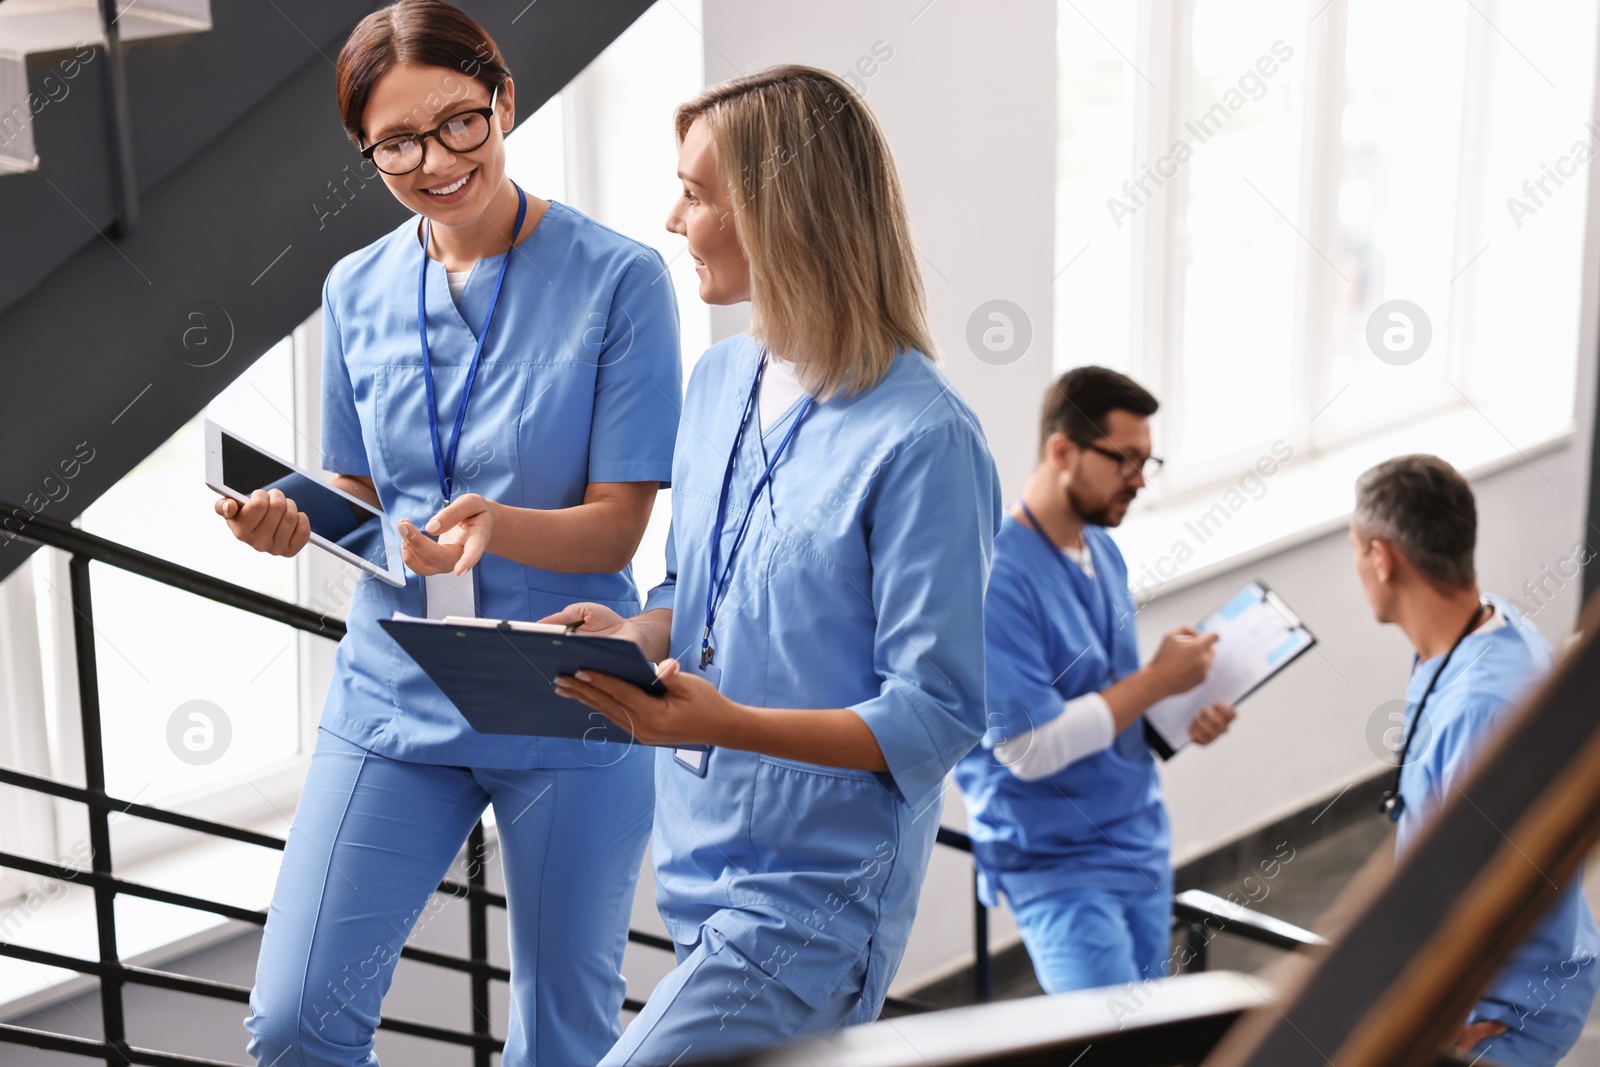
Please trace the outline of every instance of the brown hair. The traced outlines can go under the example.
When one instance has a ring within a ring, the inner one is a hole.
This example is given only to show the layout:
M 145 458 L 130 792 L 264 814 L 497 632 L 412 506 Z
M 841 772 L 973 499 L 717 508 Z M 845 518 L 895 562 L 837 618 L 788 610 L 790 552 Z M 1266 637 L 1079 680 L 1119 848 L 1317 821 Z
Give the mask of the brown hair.
M 1354 519 L 1360 534 L 1369 539 L 1384 540 L 1395 546 L 1429 583 L 1444 593 L 1471 588 L 1475 580 L 1474 557 L 1477 521 L 1474 496 L 1469 482 L 1447 462 L 1433 455 L 1413 454 L 1396 457 L 1367 470 L 1357 481 L 1357 502 Z
M 1124 410 L 1138 416 L 1149 417 L 1158 410 L 1159 404 L 1155 397 L 1131 378 L 1119 372 L 1098 366 L 1081 366 L 1062 374 L 1046 393 L 1041 409 L 1039 445 L 1041 457 L 1050 437 L 1059 431 L 1078 444 L 1090 443 L 1107 436 L 1106 417 L 1113 410 Z
M 336 66 L 338 104 L 344 129 L 357 146 L 364 145 L 363 116 L 373 88 L 381 76 L 400 63 L 440 67 L 459 72 L 493 92 L 512 77 L 497 46 L 484 29 L 466 13 L 443 0 L 401 0 L 368 15 L 359 22 L 341 50 Z
M 815 68 L 785 64 L 711 87 L 676 110 L 676 131 L 680 144 L 695 120 L 707 122 L 734 208 L 736 229 L 752 271 L 752 333 L 779 355 L 796 360 L 799 379 L 820 399 L 876 386 L 901 350 L 915 349 L 937 358 L 926 316 L 925 297 L 900 182 L 882 128 L 864 101 L 841 78 Z

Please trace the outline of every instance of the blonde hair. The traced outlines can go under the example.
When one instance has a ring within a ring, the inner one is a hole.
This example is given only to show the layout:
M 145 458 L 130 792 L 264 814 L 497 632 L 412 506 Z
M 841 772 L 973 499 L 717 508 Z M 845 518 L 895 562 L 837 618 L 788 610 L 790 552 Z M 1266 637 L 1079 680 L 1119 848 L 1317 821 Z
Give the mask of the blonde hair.
M 874 114 L 847 83 L 826 71 L 786 64 L 712 86 L 676 110 L 676 131 L 680 144 L 696 119 L 707 122 L 735 211 L 736 230 L 751 268 L 752 334 L 779 355 L 794 359 L 799 380 L 819 399 L 866 390 L 880 382 L 901 350 L 916 349 L 936 359 L 927 321 L 925 295 L 900 182 L 884 134 Z

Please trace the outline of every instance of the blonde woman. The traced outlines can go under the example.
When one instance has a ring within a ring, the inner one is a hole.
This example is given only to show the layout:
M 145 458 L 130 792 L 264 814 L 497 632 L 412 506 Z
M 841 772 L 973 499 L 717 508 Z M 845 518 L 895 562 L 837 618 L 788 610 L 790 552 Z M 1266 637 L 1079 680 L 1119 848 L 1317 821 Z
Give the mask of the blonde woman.
M 658 905 L 680 959 L 603 1064 L 664 1064 L 758 1046 L 875 1018 L 904 950 L 936 833 L 944 776 L 981 734 L 984 677 L 982 603 L 1000 505 L 996 472 L 976 418 L 934 364 L 919 272 L 897 175 L 877 119 L 842 80 L 819 70 L 788 65 L 715 86 L 677 111 L 682 195 L 667 224 L 686 239 L 708 304 L 752 303 L 752 329 L 707 351 L 688 386 L 674 461 L 668 576 L 633 619 L 596 604 L 575 604 L 552 619 L 634 639 L 659 666 L 668 693 L 659 699 L 609 677 L 581 672 L 560 688 L 657 746 L 654 845 Z

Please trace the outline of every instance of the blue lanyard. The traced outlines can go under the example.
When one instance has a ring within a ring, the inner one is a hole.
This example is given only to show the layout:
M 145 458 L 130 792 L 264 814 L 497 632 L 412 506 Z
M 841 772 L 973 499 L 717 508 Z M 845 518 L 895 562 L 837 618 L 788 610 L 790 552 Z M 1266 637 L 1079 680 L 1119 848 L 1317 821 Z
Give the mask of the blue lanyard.
M 1018 505 L 1034 530 L 1049 548 L 1051 553 L 1067 571 L 1069 588 L 1078 576 L 1083 576 L 1082 572 L 1050 538 L 1024 501 L 1019 500 Z M 1102 603 L 1105 608 L 1107 625 L 1111 624 L 1114 611 L 1110 601 L 1109 590 L 1101 583 L 1096 583 L 1100 591 Z M 1104 648 L 1109 656 L 1113 643 L 1111 631 L 1101 633 Z M 1088 539 L 1084 538 L 1084 550 L 1091 553 Z
M 524 191 L 517 187 L 519 205 L 510 245 L 501 266 L 492 298 L 480 331 L 459 402 L 451 439 L 446 452 L 441 447 L 439 422 L 436 407 L 436 395 L 427 330 L 426 307 L 427 250 L 431 234 L 431 222 L 425 223 L 423 248 L 418 287 L 418 317 L 431 445 L 443 501 L 447 503 L 452 499 L 454 469 L 468 402 L 515 244 L 526 214 L 527 201 Z
M 1069 568 L 1068 573 L 1070 577 L 1073 572 L 1069 569 L 1074 566 L 1066 557 L 1060 547 L 1054 543 L 1044 531 L 1040 523 L 1028 507 L 1024 501 L 1019 500 L 1018 505 L 1034 530 L 1051 550 L 1051 554 L 1056 557 L 1063 566 Z M 1088 544 L 1085 538 L 1085 550 L 1088 551 Z
M 743 412 L 726 467 L 719 496 L 711 542 L 711 556 L 706 603 L 705 623 L 700 664 L 702 671 L 712 664 L 714 656 L 711 635 L 717 611 L 730 586 L 735 560 L 747 533 L 761 493 L 769 481 L 776 466 L 812 405 L 813 397 L 807 396 L 782 440 L 771 456 L 765 470 L 755 483 L 744 515 L 731 547 L 725 566 L 719 571 L 719 560 L 723 526 L 726 518 L 736 459 L 757 398 L 760 383 L 768 359 L 763 351 Z

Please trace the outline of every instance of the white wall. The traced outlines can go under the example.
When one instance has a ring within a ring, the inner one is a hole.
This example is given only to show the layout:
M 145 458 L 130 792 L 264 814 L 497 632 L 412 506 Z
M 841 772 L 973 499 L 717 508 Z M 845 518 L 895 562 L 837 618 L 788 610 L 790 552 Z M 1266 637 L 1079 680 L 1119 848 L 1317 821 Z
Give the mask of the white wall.
M 1054 274 L 1055 12 L 1053 0 L 1008 0 L 1003 5 L 975 0 L 816 1 L 800 4 L 771 0 L 704 0 L 707 84 L 778 63 L 803 63 L 850 76 L 882 121 L 899 167 L 922 260 L 933 331 L 950 378 L 983 420 L 1007 492 L 1018 486 L 1032 460 L 1036 404 L 1051 376 L 1051 282 Z M 971 941 L 972 875 L 966 856 L 938 848 L 897 989 L 913 985 L 968 958 Z M 967 321 L 979 304 L 1003 296 L 1021 306 L 1032 322 L 1033 342 L 1021 359 L 1005 367 L 982 362 L 966 346 Z M 713 317 L 717 337 L 741 326 L 737 314 Z M 996 915 L 995 937 L 1015 937 L 1008 915 Z M 953 788 L 946 823 L 965 825 Z M 856 66 L 876 48 L 888 60 Z
M 1017 491 L 1033 460 L 1036 406 L 1051 375 L 1055 116 L 1055 4 L 1049 0 L 883 0 L 869 4 L 840 0 L 795 4 L 774 0 L 704 0 L 707 83 L 779 62 L 802 62 L 843 74 L 880 41 L 894 51 L 863 83 L 866 98 L 882 119 L 898 160 L 921 250 L 934 328 L 953 381 L 982 417 L 1008 494 Z M 1141 642 L 1148 651 L 1163 631 L 1201 618 L 1247 578 L 1262 577 L 1315 627 L 1321 648 L 1249 702 L 1231 735 L 1209 750 L 1187 752 L 1162 769 L 1175 828 L 1175 859 L 1180 862 L 1380 769 L 1380 760 L 1367 741 L 1367 722 L 1379 705 L 1402 695 L 1411 656 L 1398 632 L 1374 625 L 1356 585 L 1342 528 L 1181 587 L 1175 582 L 1141 610 Z M 1476 480 L 1480 520 L 1479 572 L 1485 588 L 1513 595 L 1582 540 L 1594 391 L 1595 311 L 1589 299 L 1582 328 L 1577 434 L 1551 449 L 1517 458 Z M 904 990 L 965 961 L 971 941 L 971 875 L 963 856 L 939 849 L 896 991 Z M 1033 344 L 1021 361 L 1001 368 L 981 361 L 966 347 L 967 319 L 978 305 L 997 296 L 1017 302 L 1032 320 Z M 1553 643 L 1569 631 L 1578 606 L 1578 583 L 1572 580 L 1535 619 Z M 1594 291 L 1595 244 L 1590 226 L 1584 293 Z M 714 336 L 739 328 L 739 315 L 713 316 Z M 1015 937 L 1008 915 L 995 915 L 997 944 Z M 945 822 L 960 827 L 964 819 L 952 789 Z
M 1260 577 L 1285 597 L 1318 633 L 1320 647 L 1245 704 L 1230 736 L 1209 749 L 1186 752 L 1162 769 L 1174 825 L 1175 859 L 1180 862 L 1381 769 L 1382 762 L 1369 744 L 1369 722 L 1382 704 L 1402 698 L 1412 655 L 1399 631 L 1374 624 L 1355 578 L 1343 528 L 1310 542 L 1155 600 L 1140 615 L 1141 645 L 1148 651 L 1165 630 L 1200 618 L 1248 578 Z M 1530 458 L 1537 470 L 1522 461 L 1475 482 L 1480 524 L 1477 563 L 1483 588 L 1521 599 L 1523 582 L 1539 577 L 1541 567 L 1569 556 L 1581 536 L 1587 468 L 1585 440 Z M 1578 606 L 1579 582 L 1573 579 L 1533 619 L 1555 645 L 1570 631 Z
M 1032 449 L 1034 410 L 1050 375 L 1051 280 L 1054 274 L 1055 18 L 1052 0 L 933 0 L 880 0 L 872 3 L 826 0 L 797 4 L 771 0 L 706 0 L 704 7 L 707 84 L 783 62 L 810 64 L 852 78 L 885 127 L 903 179 L 927 288 L 933 332 L 952 380 L 982 417 L 1006 485 L 1018 485 Z M 1004 368 L 983 363 L 968 350 L 965 338 L 968 318 L 981 303 L 1002 296 L 1022 306 L 1033 323 L 1033 343 L 1021 360 Z M 859 66 L 876 48 L 889 59 Z

